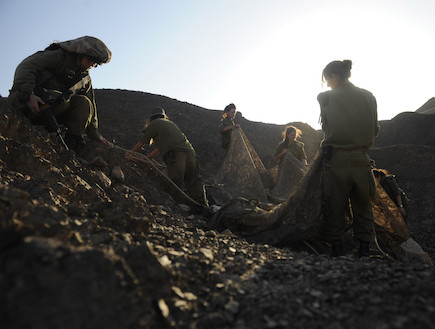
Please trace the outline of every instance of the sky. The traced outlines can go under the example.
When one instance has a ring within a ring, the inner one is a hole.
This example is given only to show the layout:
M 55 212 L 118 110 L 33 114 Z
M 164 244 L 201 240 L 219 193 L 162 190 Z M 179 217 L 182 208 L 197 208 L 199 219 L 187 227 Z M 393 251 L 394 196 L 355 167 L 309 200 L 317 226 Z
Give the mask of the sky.
M 371 91 L 377 99 L 379 120 L 388 120 L 404 111 L 414 111 L 435 95 L 434 85 L 435 69 L 435 0 L 345 0 L 157 0 L 76 0 L 72 2 L 53 0 L 0 0 L 0 95 L 6 98 L 11 87 L 16 66 L 26 57 L 56 41 L 64 41 L 87 35 L 101 39 L 113 53 L 112 62 L 91 69 L 92 85 L 97 89 L 106 88 L 139 91 L 162 95 L 213 110 L 223 110 L 227 104 L 234 103 L 245 118 L 252 121 L 279 124 L 302 121 L 319 130 L 319 106 L 316 99 L 318 93 L 329 89 L 321 81 L 322 70 L 330 61 L 348 59 L 353 61 L 350 81 L 357 86 Z

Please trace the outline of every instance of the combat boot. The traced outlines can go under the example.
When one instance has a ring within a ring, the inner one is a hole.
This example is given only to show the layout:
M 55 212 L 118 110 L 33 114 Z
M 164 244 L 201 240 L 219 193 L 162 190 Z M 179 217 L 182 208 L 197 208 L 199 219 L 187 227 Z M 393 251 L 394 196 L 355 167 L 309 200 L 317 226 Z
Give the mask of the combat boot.
M 366 242 L 360 241 L 359 251 L 358 254 L 360 258 L 363 257 L 370 257 L 370 243 Z
M 342 241 L 340 240 L 336 240 L 331 242 L 331 247 L 332 251 L 331 252 L 331 256 L 334 257 L 344 256 L 345 254 L 344 246 Z

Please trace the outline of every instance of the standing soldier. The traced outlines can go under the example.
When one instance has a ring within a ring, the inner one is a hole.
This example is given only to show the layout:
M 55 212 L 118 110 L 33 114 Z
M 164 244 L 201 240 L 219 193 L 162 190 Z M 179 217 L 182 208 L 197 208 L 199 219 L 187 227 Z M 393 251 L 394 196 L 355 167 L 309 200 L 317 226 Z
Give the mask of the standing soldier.
M 219 127 L 221 133 L 222 143 L 222 147 L 227 153 L 230 146 L 232 130 L 236 128 L 240 128 L 240 126 L 239 125 L 234 123 L 234 119 L 236 112 L 236 106 L 232 103 L 231 103 L 225 107 L 222 117 L 220 126 Z
M 40 124 L 47 118 L 45 110 L 50 104 L 51 113 L 48 117 L 54 117 L 66 126 L 67 130 L 65 141 L 69 148 L 73 149 L 80 144 L 84 144 L 84 137 L 85 133 L 92 139 L 111 145 L 98 131 L 98 120 L 94 92 L 89 74 L 90 68 L 111 61 L 111 52 L 101 40 L 87 35 L 73 40 L 63 42 L 53 43 L 43 51 L 39 51 L 23 60 L 16 68 L 13 85 L 8 99 L 9 105 L 12 109 L 23 111 L 33 123 Z
M 184 183 L 190 196 L 202 205 L 206 204 L 203 187 L 202 179 L 200 175 L 200 171 L 196 156 L 195 150 L 176 124 L 169 120 L 165 113 L 164 109 L 157 107 L 152 112 L 149 123 L 146 127 L 140 140 L 132 149 L 133 153 L 139 151 L 144 145 L 148 145 L 152 142 L 156 149 L 148 155 L 150 159 L 159 153 L 163 159 L 167 167 L 168 176 L 180 189 Z M 175 194 L 174 198 L 177 198 Z
M 370 159 L 366 149 L 371 148 L 379 130 L 376 99 L 369 91 L 354 86 L 349 80 L 352 64 L 350 60 L 330 62 L 323 70 L 323 78 L 331 89 L 318 95 L 321 112 L 322 129 L 325 135 L 322 145 L 324 160 L 323 183 L 324 213 L 325 225 L 323 234 L 326 240 L 332 242 L 332 256 L 339 256 L 344 254 L 343 240 L 345 229 L 345 212 L 349 204 L 350 199 L 354 219 L 353 228 L 355 238 L 360 241 L 359 256 L 370 256 L 369 245 L 373 237 L 373 227 L 374 219 L 372 210 L 371 201 L 375 194 L 376 188 L 370 164 Z
M 304 147 L 304 143 L 296 140 L 302 135 L 301 130 L 293 126 L 288 126 L 283 133 L 283 140 L 278 145 L 275 152 L 275 157 L 277 161 L 281 164 L 283 158 L 288 151 L 297 159 L 301 162 L 307 167 L 308 167 L 307 157 L 305 153 Z

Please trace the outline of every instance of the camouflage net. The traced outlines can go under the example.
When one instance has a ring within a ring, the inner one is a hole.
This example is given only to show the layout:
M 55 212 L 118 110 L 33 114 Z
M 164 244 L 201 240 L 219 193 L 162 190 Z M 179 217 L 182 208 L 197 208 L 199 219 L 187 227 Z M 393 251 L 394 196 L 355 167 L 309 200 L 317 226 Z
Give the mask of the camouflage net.
M 287 246 L 308 240 L 319 240 L 321 229 L 324 224 L 322 213 L 322 205 L 321 180 L 323 168 L 323 158 L 321 152 L 316 155 L 308 171 L 304 172 L 304 166 L 290 154 L 286 156 L 279 171 L 276 185 L 269 193 L 264 187 L 264 177 L 268 178 L 268 182 L 273 181 L 272 170 L 267 171 L 241 130 L 236 130 L 233 134 L 230 148 L 226 158 L 216 177 L 216 182 L 221 184 L 220 189 L 221 201 L 227 198 L 223 207 L 209 220 L 209 228 L 221 231 L 227 229 L 254 242 L 266 243 L 280 246 Z M 374 229 L 376 246 L 383 255 L 390 258 L 395 256 L 399 247 L 411 239 L 406 225 L 397 207 L 382 188 L 378 186 L 376 195 L 373 201 L 373 210 L 375 221 Z M 272 196 L 278 197 L 286 197 L 285 201 L 278 205 L 267 203 L 267 196 Z M 352 222 L 351 214 L 349 214 L 349 228 Z M 218 193 L 213 195 L 217 199 Z M 424 262 L 430 264 L 430 260 Z
M 305 174 L 305 165 L 295 157 L 289 152 L 287 152 L 277 170 L 271 169 L 279 174 L 277 174 L 276 184 L 271 193 L 274 197 L 286 200 L 292 192 L 294 192 L 300 181 Z
M 265 204 L 268 201 L 262 179 L 262 176 L 267 176 L 267 171 L 245 136 L 241 129 L 235 129 L 232 133 L 231 143 L 226 157 L 221 167 L 215 177 L 215 187 L 211 193 L 215 201 L 219 204 L 224 204 L 234 198 L 241 197 L 250 200 L 256 200 Z
M 377 185 L 377 193 L 372 203 L 375 222 L 375 230 L 377 242 L 383 251 L 389 254 L 395 254 L 398 246 L 410 238 L 409 232 L 405 222 L 397 207 L 384 190 L 381 185 Z
M 244 236 L 256 241 L 272 244 L 286 244 L 310 238 L 317 235 L 322 224 L 321 213 L 321 191 L 320 184 L 321 180 L 322 162 L 321 157 L 317 155 L 310 168 L 299 184 L 295 192 L 284 202 L 277 206 L 272 206 L 269 204 L 263 204 L 257 200 L 251 200 L 241 197 L 231 200 L 214 215 L 210 222 L 210 227 L 220 230 L 227 228 L 233 232 Z
M 284 202 L 295 189 L 297 185 L 305 173 L 305 166 L 290 153 L 285 156 L 280 167 L 276 166 L 267 170 L 247 138 L 242 129 L 237 129 L 232 132 L 231 144 L 226 157 L 214 180 L 214 188 L 211 193 L 215 201 L 219 204 L 225 204 L 236 198 L 242 198 L 253 201 L 255 203 L 268 203 L 266 202 L 280 203 Z

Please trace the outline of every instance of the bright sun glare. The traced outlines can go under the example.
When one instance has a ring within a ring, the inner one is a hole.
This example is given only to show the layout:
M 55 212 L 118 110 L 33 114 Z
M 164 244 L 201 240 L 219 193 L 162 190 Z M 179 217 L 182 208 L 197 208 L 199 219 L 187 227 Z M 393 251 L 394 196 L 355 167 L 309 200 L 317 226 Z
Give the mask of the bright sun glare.
M 323 17 L 328 17 L 328 12 L 313 12 L 308 16 L 287 22 L 279 21 L 272 25 L 255 46 L 247 51 L 244 60 L 222 85 L 218 98 L 228 97 L 238 105 L 239 111 L 250 120 L 282 124 L 295 121 L 303 121 L 318 129 L 319 107 L 316 100 L 317 94 L 322 91 L 321 74 L 323 67 L 333 60 L 351 59 L 353 63 L 351 82 L 372 92 L 378 100 L 379 119 L 390 119 L 399 111 L 414 111 L 432 96 L 429 90 L 431 75 L 422 75 L 426 88 L 411 101 L 403 101 L 397 96 L 404 88 L 402 80 L 404 62 L 416 57 L 415 50 L 428 43 L 428 36 L 414 27 L 403 24 L 403 17 L 391 15 L 386 17 L 383 12 L 360 11 L 358 16 L 350 16 L 345 10 L 341 13 L 336 10 L 331 14 L 343 18 L 339 21 L 329 21 L 325 25 Z M 419 54 L 424 57 L 430 54 Z

